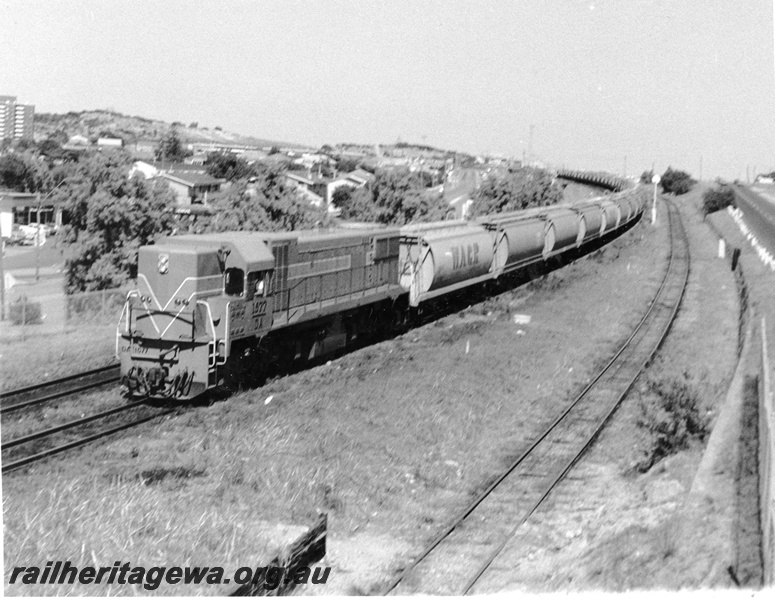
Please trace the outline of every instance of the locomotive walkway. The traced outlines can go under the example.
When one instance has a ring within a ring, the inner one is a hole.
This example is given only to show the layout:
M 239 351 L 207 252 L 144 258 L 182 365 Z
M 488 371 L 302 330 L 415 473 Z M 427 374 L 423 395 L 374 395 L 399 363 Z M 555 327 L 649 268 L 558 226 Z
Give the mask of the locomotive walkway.
M 666 336 L 681 304 L 689 273 L 689 251 L 687 237 L 675 207 L 669 203 L 671 246 L 670 257 L 660 287 L 647 312 L 625 343 L 595 378 L 549 426 L 537 436 L 525 451 L 400 573 L 383 590 L 385 594 L 464 594 L 477 591 L 477 583 L 491 570 L 499 569 L 498 559 L 517 531 L 543 502 L 590 445 L 631 388 Z

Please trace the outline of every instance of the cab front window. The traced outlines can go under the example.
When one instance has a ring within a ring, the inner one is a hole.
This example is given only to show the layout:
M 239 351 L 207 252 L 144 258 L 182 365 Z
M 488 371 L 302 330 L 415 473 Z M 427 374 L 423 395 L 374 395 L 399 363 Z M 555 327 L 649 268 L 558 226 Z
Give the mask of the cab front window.
M 241 297 L 244 292 L 244 272 L 242 269 L 234 268 L 230 268 L 225 270 L 224 281 L 224 290 L 226 295 Z

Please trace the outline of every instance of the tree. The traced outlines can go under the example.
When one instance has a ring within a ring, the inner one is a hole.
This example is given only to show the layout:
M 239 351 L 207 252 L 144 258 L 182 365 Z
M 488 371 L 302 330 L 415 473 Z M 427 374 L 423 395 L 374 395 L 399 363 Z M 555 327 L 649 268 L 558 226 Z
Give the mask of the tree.
M 355 170 L 359 167 L 359 160 L 352 158 L 345 158 L 339 157 L 337 160 L 337 169 L 341 172 L 348 173 Z
M 253 171 L 245 160 L 230 152 L 212 152 L 208 154 L 205 165 L 208 173 L 213 177 L 232 181 L 249 177 Z
M 545 206 L 557 203 L 562 199 L 562 190 L 554 182 L 550 174 L 542 169 L 527 167 L 511 167 L 502 175 L 488 178 L 474 195 L 471 216 L 475 216 L 526 209 L 532 207 Z
M 713 212 L 735 205 L 735 195 L 732 187 L 727 184 L 719 183 L 717 187 L 707 190 L 703 195 L 702 211 L 704 216 Z
M 52 181 L 47 165 L 31 153 L 21 152 L 13 152 L 0 156 L 0 187 L 20 192 L 38 192 L 50 189 Z
M 215 215 L 203 220 L 203 231 L 287 231 L 313 227 L 321 223 L 326 217 L 325 211 L 314 207 L 300 197 L 295 189 L 285 184 L 285 177 L 282 171 L 274 167 L 261 167 L 256 170 L 256 181 L 250 184 L 245 180 L 241 180 L 232 185 L 230 189 L 210 203 Z
M 33 138 L 24 137 L 14 141 L 12 144 L 16 151 L 26 151 L 33 152 L 38 148 Z
M 386 169 L 377 171 L 375 180 L 370 189 L 364 188 L 359 189 L 349 195 L 343 190 L 337 198 L 336 193 L 342 188 L 338 188 L 332 200 L 336 206 L 342 209 L 340 216 L 344 219 L 351 219 L 361 221 L 372 221 L 393 225 L 402 225 L 407 223 L 443 219 L 449 210 L 449 205 L 437 191 L 425 189 L 426 179 L 422 174 L 411 173 L 408 169 L 398 170 Z
M 645 170 L 640 177 L 640 183 L 647 184 L 651 184 L 654 175 L 654 171 L 652 170 Z
M 155 158 L 158 161 L 173 162 L 180 162 L 189 154 L 186 150 L 175 128 L 171 129 L 161 140 L 155 151 Z
M 136 277 L 138 248 L 173 230 L 174 219 L 171 209 L 175 198 L 163 182 L 148 183 L 140 177 L 128 178 L 128 167 L 131 159 L 124 151 L 106 153 L 93 153 L 72 166 L 65 182 L 55 193 L 69 219 L 63 230 L 63 237 L 66 247 L 65 274 L 66 293 L 113 288 L 119 286 Z
M 363 188 L 356 189 L 349 186 L 341 186 L 335 190 L 332 196 L 332 203 L 341 211 L 339 217 L 345 220 L 364 221 L 368 222 L 377 221 L 378 213 L 377 208 L 374 202 L 373 195 L 369 189 Z
M 691 190 L 696 181 L 690 177 L 688 173 L 668 167 L 664 174 L 661 177 L 660 183 L 664 192 L 679 195 L 686 193 Z
M 331 199 L 332 204 L 339 209 L 343 209 L 348 206 L 352 198 L 356 188 L 349 185 L 341 185 L 336 188 L 332 194 Z

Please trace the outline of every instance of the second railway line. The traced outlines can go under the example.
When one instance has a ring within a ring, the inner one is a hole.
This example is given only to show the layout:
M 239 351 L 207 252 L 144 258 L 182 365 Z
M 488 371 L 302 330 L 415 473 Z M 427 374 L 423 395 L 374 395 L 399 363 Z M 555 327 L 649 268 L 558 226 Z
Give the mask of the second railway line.
M 677 210 L 670 204 L 671 253 L 662 283 L 646 314 L 630 337 L 606 366 L 576 398 L 491 485 L 445 528 L 383 589 L 384 593 L 466 594 L 477 590 L 477 585 L 490 569 L 497 569 L 499 555 L 505 550 L 516 531 L 542 503 L 591 443 L 632 386 L 667 334 L 680 305 L 689 275 L 689 250 L 685 232 Z

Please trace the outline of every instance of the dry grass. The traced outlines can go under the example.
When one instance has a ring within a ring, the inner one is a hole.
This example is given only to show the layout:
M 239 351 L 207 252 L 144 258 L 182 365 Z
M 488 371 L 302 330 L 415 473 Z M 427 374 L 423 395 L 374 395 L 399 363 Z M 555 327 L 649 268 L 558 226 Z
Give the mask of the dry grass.
M 695 440 L 688 448 L 657 463 L 647 474 L 638 474 L 635 468 L 651 441 L 638 430 L 638 398 L 648 380 L 686 379 L 697 393 L 702 415 L 713 420 L 725 396 L 736 362 L 738 323 L 737 291 L 728 263 L 715 258 L 716 240 L 702 221 L 700 211 L 701 187 L 678 199 L 690 239 L 692 266 L 687 292 L 671 333 L 642 379 L 640 392 L 627 398 L 586 456 L 576 466 L 573 474 L 556 490 L 557 504 L 550 503 L 535 519 L 539 523 L 517 539 L 509 560 L 514 569 L 491 589 L 537 592 L 606 590 L 612 591 L 696 588 L 711 585 L 732 585 L 726 572 L 714 573 L 712 566 L 723 559 L 723 537 L 729 533 L 718 528 L 712 516 L 723 513 L 729 507 L 704 505 L 683 507 L 702 455 L 702 445 Z M 551 549 L 535 540 L 556 539 L 574 527 L 582 533 Z
M 117 362 L 114 355 L 116 322 L 97 325 L 89 325 L 55 333 L 38 333 L 35 326 L 28 326 L 29 334 L 25 339 L 6 339 L 0 345 L 0 389 L 12 389 Z
M 53 477 L 49 486 L 30 497 L 20 498 L 9 495 L 4 502 L 5 530 L 5 561 L 7 574 L 14 565 L 43 566 L 47 560 L 69 561 L 80 568 L 111 566 L 117 560 L 148 568 L 152 566 L 223 566 L 227 574 L 241 565 L 258 565 L 266 562 L 278 549 L 265 543 L 267 525 L 257 521 L 244 521 L 214 505 L 199 506 L 194 496 L 184 493 L 173 494 L 175 499 L 170 499 L 170 489 L 182 489 L 183 471 L 154 485 L 139 479 L 72 479 L 62 476 Z M 119 585 L 82 585 L 66 586 L 68 594 L 94 596 L 134 593 L 144 595 L 151 593 L 137 586 Z M 61 586 L 15 584 L 4 587 L 6 595 L 59 595 L 65 589 Z M 179 595 L 206 593 L 223 594 L 229 586 L 203 590 L 194 586 L 178 585 L 167 591 Z M 220 531 L 217 539 L 210 533 L 214 530 Z

